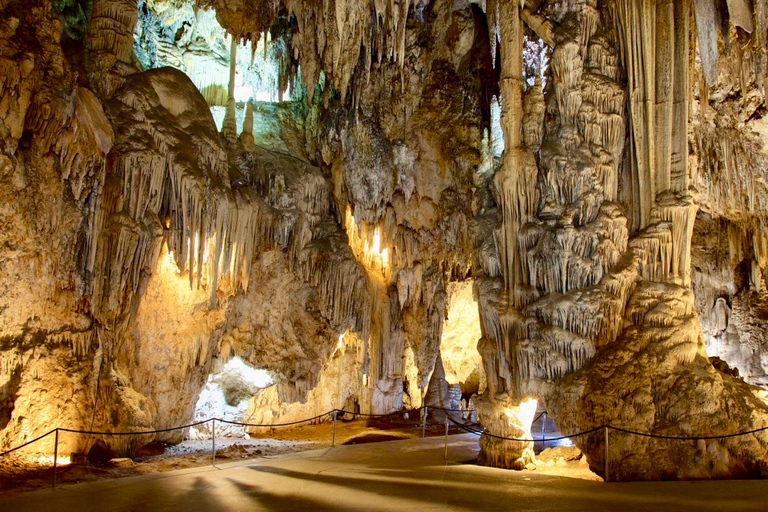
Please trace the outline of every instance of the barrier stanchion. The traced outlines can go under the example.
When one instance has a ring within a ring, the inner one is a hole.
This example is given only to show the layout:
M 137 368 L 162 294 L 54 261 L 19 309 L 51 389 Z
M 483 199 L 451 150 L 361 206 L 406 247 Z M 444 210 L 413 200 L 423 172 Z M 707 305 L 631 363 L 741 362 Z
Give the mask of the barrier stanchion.
M 216 437 L 215 439 L 216 431 L 216 418 L 213 418 L 212 421 L 212 466 L 215 467 L 216 451 L 216 441 L 215 443 Z
M 604 464 L 604 481 L 607 482 L 609 481 L 609 458 L 608 460 L 609 452 L 609 437 L 608 426 L 605 426 L 604 429 L 605 454 L 604 455 L 605 459 Z
M 52 489 L 55 489 L 56 486 L 57 472 L 58 446 L 59 430 L 57 427 L 55 430 L 54 449 L 53 466 L 53 470 Z
M 429 408 L 426 404 L 423 408 L 422 429 L 422 438 L 425 438 L 426 424 L 427 423 L 428 409 Z
M 332 448 L 335 447 L 336 430 L 337 416 L 337 410 L 333 410 L 333 423 L 332 444 Z
M 447 463 L 448 451 L 448 442 L 449 422 L 447 417 L 446 415 L 445 426 L 445 436 L 444 457 L 444 461 L 446 461 Z
M 542 445 L 541 447 L 542 451 L 546 448 L 545 443 L 545 426 L 547 415 L 546 411 L 545 410 L 542 414 L 542 424 L 541 429 Z

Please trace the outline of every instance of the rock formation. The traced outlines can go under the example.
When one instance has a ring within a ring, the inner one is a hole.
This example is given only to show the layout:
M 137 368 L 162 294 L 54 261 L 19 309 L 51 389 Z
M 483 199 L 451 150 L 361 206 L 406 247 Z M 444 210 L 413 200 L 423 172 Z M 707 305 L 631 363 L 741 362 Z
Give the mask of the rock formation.
M 95 430 L 145 431 L 188 423 L 207 377 L 234 356 L 270 373 L 275 384 L 254 394 L 245 416 L 256 422 L 292 421 L 356 403 L 370 413 L 473 403 L 488 435 L 480 437 L 481 463 L 521 468 L 534 456 L 528 433 L 537 407 L 545 407 L 561 432 L 574 434 L 611 424 L 608 451 L 603 430 L 573 438 L 597 473 L 603 473 L 608 452 L 612 480 L 754 476 L 765 470 L 768 433 L 698 442 L 640 436 L 627 431 L 671 437 L 704 437 L 768 428 L 768 410 L 761 387 L 768 384 L 768 335 L 762 324 L 768 302 L 766 214 L 768 39 L 768 3 L 764 0 L 395 1 L 205 0 L 0 0 L 0 188 L 3 243 L 0 252 L 0 448 L 14 446 L 57 426 Z M 129 453 L 152 440 L 178 442 L 185 432 L 100 439 L 116 452 Z M 98 439 L 64 435 L 62 450 L 87 451 Z

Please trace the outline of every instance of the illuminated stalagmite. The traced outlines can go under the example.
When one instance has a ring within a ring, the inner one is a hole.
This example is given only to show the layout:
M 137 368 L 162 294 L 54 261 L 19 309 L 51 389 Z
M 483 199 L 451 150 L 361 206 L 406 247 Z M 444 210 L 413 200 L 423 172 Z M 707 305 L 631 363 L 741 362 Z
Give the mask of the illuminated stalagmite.
M 355 403 L 375 413 L 453 403 L 472 394 L 480 422 L 495 436 L 526 437 L 539 400 L 563 433 L 582 431 L 608 424 L 629 430 L 675 436 L 713 435 L 768 427 L 764 392 L 750 385 L 768 383 L 768 333 L 759 321 L 768 301 L 765 173 L 768 168 L 766 105 L 768 17 L 767 0 L 568 0 L 564 1 L 342 0 L 93 0 L 0 0 L 0 193 L 3 197 L 0 292 L 0 448 L 23 442 L 55 425 L 133 431 L 169 427 L 191 420 L 197 395 L 209 374 L 234 355 L 271 372 L 276 384 L 251 399 L 248 415 L 261 421 L 295 419 Z M 766 434 L 702 443 L 650 439 L 613 431 L 609 453 L 614 479 L 752 476 L 765 467 Z M 480 462 L 519 468 L 533 458 L 530 444 L 482 436 Z M 605 467 L 603 432 L 573 439 L 598 473 Z M 144 435 L 110 443 L 126 454 L 153 438 Z M 66 438 L 64 450 L 88 450 L 93 439 Z M 493 104 L 501 105 L 500 127 L 491 126 Z M 501 131 L 504 149 L 495 156 L 494 133 Z M 181 432 L 159 438 L 178 442 Z

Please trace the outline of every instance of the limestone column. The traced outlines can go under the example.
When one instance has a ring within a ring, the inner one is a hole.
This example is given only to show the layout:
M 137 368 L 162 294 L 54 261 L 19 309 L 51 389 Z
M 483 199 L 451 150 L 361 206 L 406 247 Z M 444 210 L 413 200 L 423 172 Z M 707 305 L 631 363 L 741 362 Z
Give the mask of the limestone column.
M 124 77 L 137 71 L 131 64 L 131 57 L 133 49 L 133 33 L 138 17 L 137 6 L 135 0 L 95 0 L 84 43 L 86 52 L 85 67 L 92 85 L 97 94 L 104 98 L 111 97 L 115 90 L 121 86 Z
M 236 72 L 237 50 L 238 40 L 233 36 L 231 36 L 230 65 L 230 72 L 228 88 L 228 96 L 226 108 L 226 112 L 222 128 L 222 136 L 227 146 L 231 149 L 235 149 L 237 144 L 236 104 L 235 95 Z

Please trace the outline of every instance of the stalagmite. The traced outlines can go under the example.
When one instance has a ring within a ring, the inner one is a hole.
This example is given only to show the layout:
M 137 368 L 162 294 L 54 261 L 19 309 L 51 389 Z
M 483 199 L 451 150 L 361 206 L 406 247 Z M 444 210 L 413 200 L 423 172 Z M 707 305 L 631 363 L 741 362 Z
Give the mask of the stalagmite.
M 253 132 L 254 128 L 253 109 L 254 109 L 252 101 L 248 101 L 247 105 L 241 134 L 240 133 L 239 141 L 243 148 L 248 149 L 253 149 L 254 145 L 254 141 Z
M 237 57 L 237 40 L 233 36 L 231 39 L 230 61 L 229 62 L 230 70 L 225 118 L 223 123 L 222 132 L 222 136 L 228 147 L 232 149 L 236 147 L 237 137 L 236 105 L 235 100 L 235 88 Z

